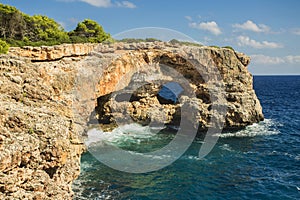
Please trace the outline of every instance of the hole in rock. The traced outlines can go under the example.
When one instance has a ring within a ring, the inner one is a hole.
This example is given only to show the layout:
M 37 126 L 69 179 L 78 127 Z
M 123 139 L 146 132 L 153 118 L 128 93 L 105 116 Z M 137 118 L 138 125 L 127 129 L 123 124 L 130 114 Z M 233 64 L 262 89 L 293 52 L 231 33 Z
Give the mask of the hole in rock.
M 138 101 L 139 99 L 137 96 L 131 93 L 119 93 L 121 94 L 117 94 L 115 98 L 116 101 L 119 102 L 126 102 L 130 101 L 128 102 Z
M 183 92 L 184 90 L 181 86 L 181 85 L 175 82 L 169 82 L 165 84 L 164 84 L 160 90 L 157 95 L 158 101 L 159 99 L 160 104 L 177 104 L 180 96 Z
M 43 170 L 48 174 L 51 179 L 52 179 L 58 168 L 57 166 L 53 167 L 50 167 Z

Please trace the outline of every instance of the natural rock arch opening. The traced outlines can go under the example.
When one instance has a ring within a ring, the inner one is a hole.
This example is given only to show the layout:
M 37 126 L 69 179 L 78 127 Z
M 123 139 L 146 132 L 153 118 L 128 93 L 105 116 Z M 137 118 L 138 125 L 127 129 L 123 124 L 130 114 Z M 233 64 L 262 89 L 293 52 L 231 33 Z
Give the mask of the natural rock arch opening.
M 113 127 L 117 124 L 121 124 L 129 122 L 136 122 L 147 126 L 150 122 L 176 125 L 180 124 L 180 107 L 179 100 L 181 96 L 193 96 L 200 98 L 204 97 L 206 99 L 209 94 L 203 95 L 203 91 L 199 91 L 200 85 L 205 84 L 203 77 L 193 65 L 180 55 L 169 52 L 156 50 L 152 51 L 138 51 L 125 54 L 111 63 L 104 72 L 98 84 L 97 99 L 97 103 L 94 114 L 89 121 L 97 122 L 103 125 L 107 124 Z M 199 70 L 206 70 L 203 66 Z
M 175 104 L 179 103 L 179 100 L 180 96 L 184 91 L 184 90 L 179 83 L 175 82 L 169 82 L 163 85 L 162 86 L 157 95 L 158 100 L 160 104 Z
M 247 70 L 246 65 L 250 62 L 244 62 L 245 56 L 227 49 L 206 48 L 192 48 L 167 50 L 165 49 L 140 49 L 125 51 L 120 51 L 115 58 L 103 71 L 96 86 L 96 98 L 97 100 L 94 112 L 90 116 L 90 122 L 106 126 L 110 128 L 117 125 L 135 122 L 145 125 L 154 122 L 158 122 L 169 125 L 178 125 L 182 117 L 191 121 L 191 124 L 199 123 L 199 129 L 204 132 L 210 125 L 210 120 L 214 111 L 212 108 L 212 99 L 217 98 L 219 91 L 222 90 L 227 100 L 227 113 L 225 117 L 225 130 L 236 130 L 263 119 L 259 102 L 256 97 L 251 84 L 251 75 Z M 166 102 L 162 102 L 158 94 L 162 88 L 162 86 L 169 82 L 176 82 L 181 85 L 184 90 L 179 97 L 179 103 Z M 191 110 L 196 110 L 193 119 L 190 115 L 183 116 L 180 107 L 184 105 L 189 106 Z M 208 84 L 204 81 L 210 81 L 210 78 L 217 81 Z M 219 75 L 221 79 L 219 83 L 217 79 Z M 219 90 L 218 87 L 223 87 L 223 89 Z

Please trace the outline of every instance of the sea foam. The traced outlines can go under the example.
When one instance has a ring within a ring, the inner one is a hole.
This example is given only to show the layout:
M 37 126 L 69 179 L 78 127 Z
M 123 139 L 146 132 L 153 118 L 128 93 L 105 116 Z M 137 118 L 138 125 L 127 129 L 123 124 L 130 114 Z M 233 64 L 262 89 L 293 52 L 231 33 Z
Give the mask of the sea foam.
M 158 131 L 162 129 L 163 128 L 152 128 L 148 126 L 142 126 L 138 124 L 132 124 L 124 125 L 119 127 L 115 129 L 111 132 L 105 132 L 101 130 L 93 128 L 87 132 L 88 137 L 87 138 L 85 142 L 86 145 L 89 146 L 93 143 L 102 142 L 107 142 L 112 143 L 118 145 L 119 143 L 130 142 L 130 140 L 134 141 L 134 142 L 138 143 L 140 140 L 154 137 Z
M 226 133 L 217 134 L 214 136 L 217 136 L 221 138 L 236 137 L 251 137 L 269 135 L 275 135 L 280 133 L 280 131 L 278 129 L 279 126 L 283 126 L 280 123 L 276 122 L 271 119 L 265 119 L 265 120 L 258 123 L 253 124 L 248 126 L 244 129 L 240 130 L 236 132 L 232 132 Z

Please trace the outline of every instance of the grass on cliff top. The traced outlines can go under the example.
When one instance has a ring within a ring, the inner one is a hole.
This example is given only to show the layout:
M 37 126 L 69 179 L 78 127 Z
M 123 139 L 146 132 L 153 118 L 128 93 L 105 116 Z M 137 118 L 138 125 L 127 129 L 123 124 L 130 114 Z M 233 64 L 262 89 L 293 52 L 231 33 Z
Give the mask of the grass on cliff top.
M 162 42 L 161 40 L 154 38 L 148 38 L 144 39 L 138 38 L 123 38 L 125 39 L 117 40 L 115 41 L 117 42 L 132 43 L 148 42 L 154 42 L 159 41 L 157 42 Z
M 162 42 L 161 40 L 154 38 L 148 38 L 144 39 L 136 38 L 124 38 L 126 39 L 116 40 L 116 42 L 132 43 L 147 42 L 153 42 L 157 41 Z M 168 42 L 174 45 L 179 44 L 177 45 L 189 46 L 193 46 L 200 47 L 205 46 L 199 43 L 194 42 L 182 41 L 175 39 L 173 39 Z M 235 51 L 233 47 L 229 46 L 220 47 L 218 46 L 209 46 L 211 47 L 219 49 L 222 48 L 230 49 L 234 51 Z
M 202 44 L 194 42 L 183 41 L 175 40 L 177 39 L 173 39 L 169 41 L 171 44 L 176 44 L 188 46 L 195 46 L 199 47 L 204 46 Z
M 232 47 L 230 46 L 218 47 L 220 46 L 211 45 L 213 46 L 209 46 L 213 48 L 219 49 L 223 48 L 233 50 L 231 51 L 235 51 L 236 50 Z
M 120 40 L 115 40 L 118 42 L 131 43 L 148 42 L 154 42 L 159 41 L 157 42 L 161 42 L 163 41 L 155 38 L 148 38 L 144 39 L 138 38 L 125 38 Z M 197 46 L 199 47 L 204 46 L 202 44 L 194 42 L 182 41 L 174 39 L 173 39 L 168 42 L 175 45 L 175 44 L 189 46 Z

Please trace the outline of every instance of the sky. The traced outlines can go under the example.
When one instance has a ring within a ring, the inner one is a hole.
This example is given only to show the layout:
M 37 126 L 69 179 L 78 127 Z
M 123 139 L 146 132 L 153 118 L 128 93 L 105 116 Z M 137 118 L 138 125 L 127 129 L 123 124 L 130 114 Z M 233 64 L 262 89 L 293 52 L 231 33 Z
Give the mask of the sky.
M 30 15 L 38 14 L 45 15 L 56 20 L 68 31 L 72 30 L 76 27 L 77 23 L 87 18 L 95 20 L 102 25 L 105 31 L 116 37 L 120 36 L 121 31 L 126 34 L 121 36 L 129 36 L 144 27 L 158 27 L 158 29 L 142 29 L 148 33 L 147 37 L 151 36 L 156 37 L 158 32 L 169 37 L 175 37 L 170 30 L 174 30 L 173 33 L 183 34 L 205 45 L 228 46 L 232 46 L 235 50 L 245 53 L 251 57 L 251 62 L 248 68 L 251 73 L 255 75 L 300 75 L 300 1 L 296 0 L 222 0 L 207 1 L 199 0 L 106 0 L 0 0 L 1 3 L 11 5 Z M 136 31 L 127 31 L 134 29 Z

